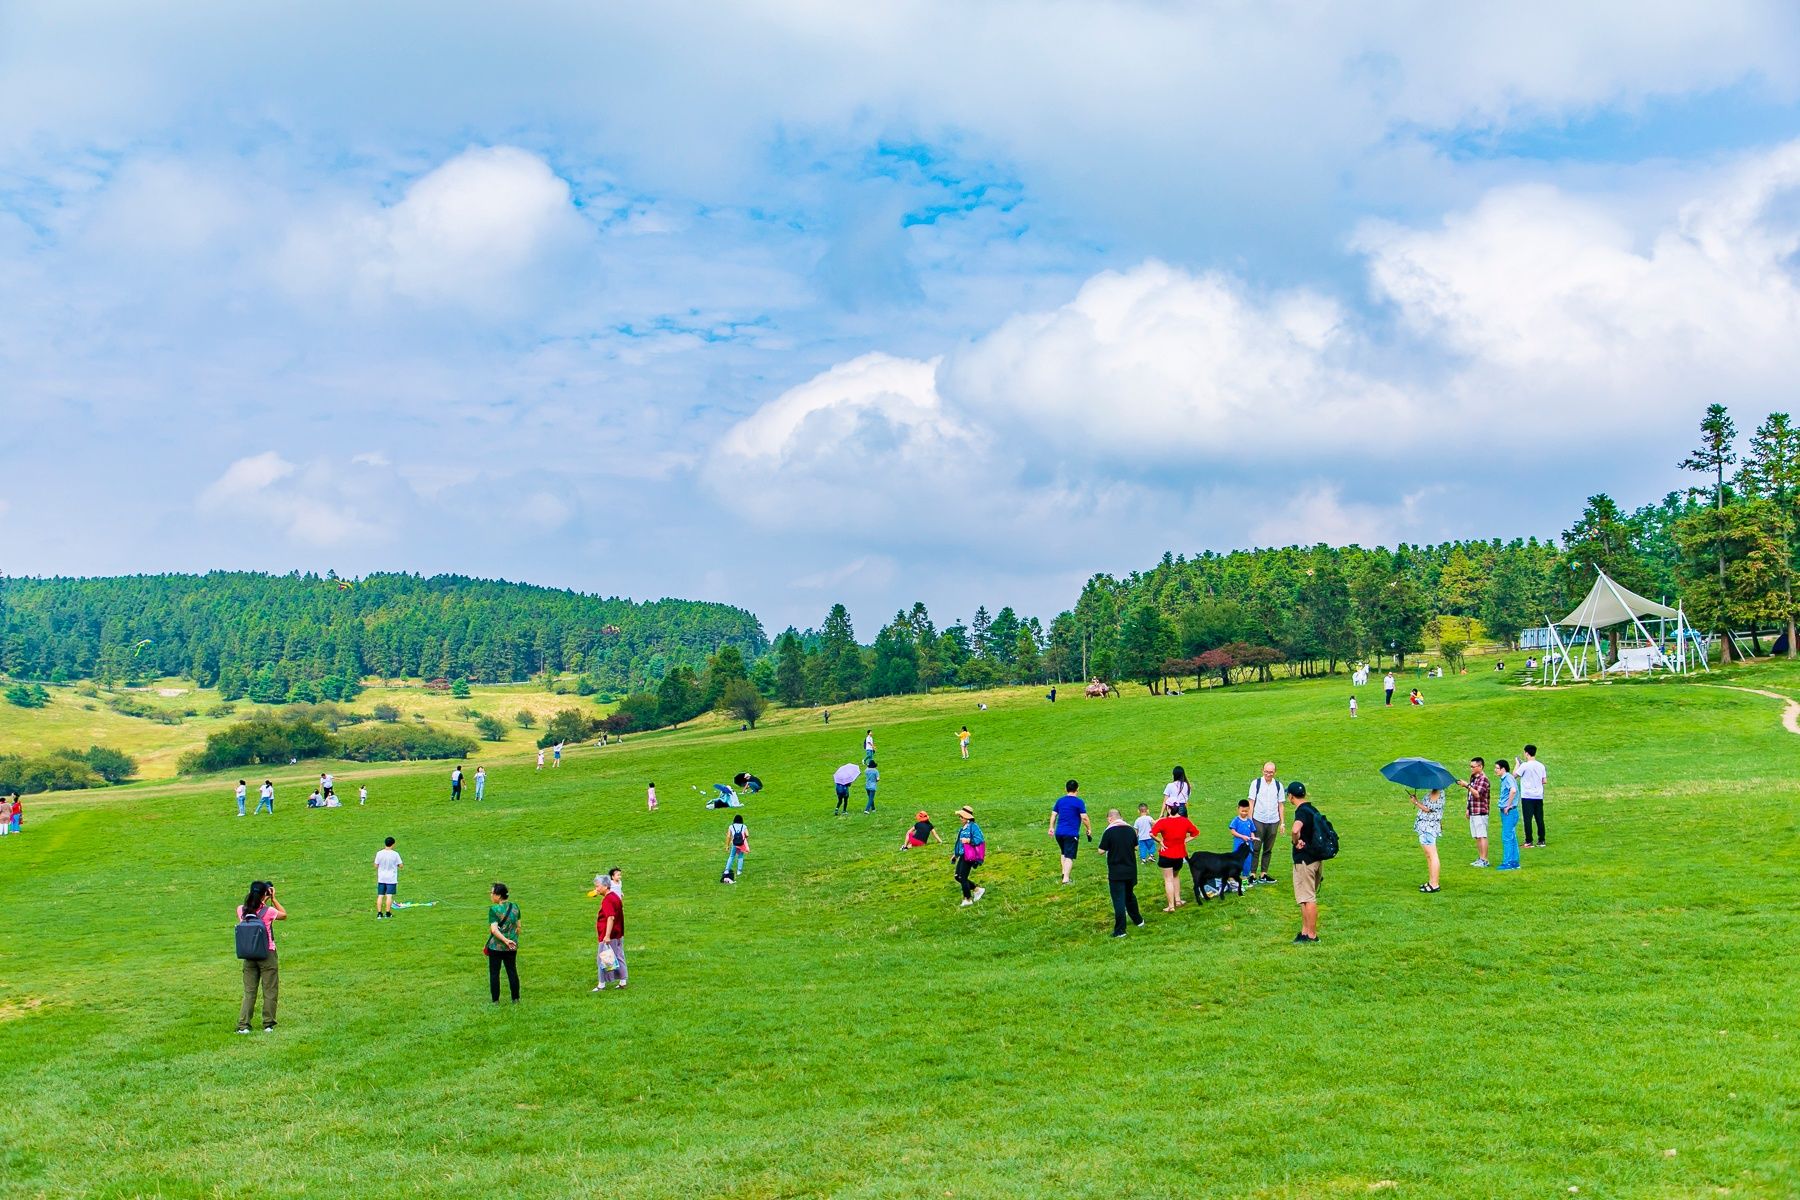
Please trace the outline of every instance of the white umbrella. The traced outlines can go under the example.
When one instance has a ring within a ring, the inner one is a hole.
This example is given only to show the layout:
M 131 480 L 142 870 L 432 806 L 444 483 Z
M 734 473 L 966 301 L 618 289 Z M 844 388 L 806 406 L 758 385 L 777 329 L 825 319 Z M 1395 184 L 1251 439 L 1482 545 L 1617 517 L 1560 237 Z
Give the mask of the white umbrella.
M 854 763 L 847 763 L 837 769 L 834 773 L 834 785 L 847 785 L 855 781 L 862 772 L 862 768 Z

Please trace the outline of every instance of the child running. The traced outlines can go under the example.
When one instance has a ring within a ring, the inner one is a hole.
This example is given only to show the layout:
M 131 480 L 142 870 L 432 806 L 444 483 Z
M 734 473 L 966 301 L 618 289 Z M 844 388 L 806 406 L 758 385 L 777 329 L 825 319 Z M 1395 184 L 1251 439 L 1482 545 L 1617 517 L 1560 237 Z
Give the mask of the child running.
M 917 813 L 915 822 L 906 833 L 902 847 L 903 851 L 913 848 L 925 847 L 933 838 L 942 845 L 943 840 L 934 827 L 926 811 L 921 810 Z

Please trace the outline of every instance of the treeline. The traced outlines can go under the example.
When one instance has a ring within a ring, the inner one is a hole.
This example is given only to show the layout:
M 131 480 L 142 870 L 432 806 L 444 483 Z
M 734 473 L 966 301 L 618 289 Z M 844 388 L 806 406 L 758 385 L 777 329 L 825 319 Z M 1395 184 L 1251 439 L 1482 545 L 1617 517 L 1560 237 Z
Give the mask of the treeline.
M 271 713 L 260 714 L 210 734 L 204 747 L 181 756 L 177 770 L 186 774 L 243 766 L 332 758 L 363 762 L 379 762 L 463 758 L 477 749 L 474 739 L 424 723 L 401 724 L 379 720 L 371 724 L 356 722 L 341 731 L 328 706 L 297 705 Z
M 136 774 L 137 764 L 131 757 L 115 749 L 95 745 L 84 751 L 71 748 L 54 750 L 38 755 L 0 755 L 0 795 L 29 794 L 49 791 L 86 789 L 124 783 Z
M 174 675 L 261 703 L 350 699 L 363 677 L 464 679 L 487 683 L 522 681 L 540 674 L 580 673 L 595 690 L 655 685 L 675 662 L 697 663 L 725 644 L 752 658 L 767 651 L 767 638 L 754 614 L 727 605 L 668 599 L 642 603 L 520 584 L 463 577 L 378 574 L 354 582 L 331 575 L 218 572 L 202 575 L 169 574 L 98 578 L 0 578 L 0 673 L 16 679 L 63 681 L 90 677 L 105 685 Z

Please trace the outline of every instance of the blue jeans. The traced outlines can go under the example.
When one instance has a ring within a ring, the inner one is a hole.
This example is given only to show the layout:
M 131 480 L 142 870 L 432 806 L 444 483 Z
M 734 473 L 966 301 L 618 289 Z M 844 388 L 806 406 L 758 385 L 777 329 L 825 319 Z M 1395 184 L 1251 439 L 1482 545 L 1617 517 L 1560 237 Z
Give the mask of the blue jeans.
M 262 797 L 259 802 L 255 810 L 256 814 L 266 810 L 272 815 L 274 811 L 273 797 Z
M 745 856 L 742 850 L 734 848 L 728 851 L 727 861 L 725 865 L 725 873 L 734 876 L 741 873 Z
M 1141 863 L 1153 860 L 1156 856 L 1156 841 L 1152 839 L 1139 839 L 1138 846 Z
M 1502 812 L 1502 857 L 1501 868 L 1517 868 L 1520 864 L 1520 850 L 1517 833 L 1521 810 L 1516 806 Z
M 876 788 L 870 787 L 865 789 L 867 797 L 867 804 L 864 811 L 865 813 L 874 811 L 875 804 Z
M 246 799 L 243 797 L 237 797 L 237 812 L 240 817 L 246 814 Z

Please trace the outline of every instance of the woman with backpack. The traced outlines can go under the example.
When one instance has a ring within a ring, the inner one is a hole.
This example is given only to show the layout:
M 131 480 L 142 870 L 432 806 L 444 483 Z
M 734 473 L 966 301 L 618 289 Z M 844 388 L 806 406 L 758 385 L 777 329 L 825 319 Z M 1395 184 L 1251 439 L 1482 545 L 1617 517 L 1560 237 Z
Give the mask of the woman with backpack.
M 745 857 L 749 849 L 746 825 L 741 814 L 736 814 L 728 827 L 727 836 L 727 859 L 720 883 L 735 884 L 744 864 Z
M 519 907 L 510 900 L 507 885 L 497 882 L 491 886 L 489 916 L 489 936 L 483 950 L 488 958 L 491 1002 L 499 1003 L 499 977 L 503 966 L 508 978 L 511 1001 L 517 1004 L 520 994 L 520 986 L 516 963 L 520 917 Z
M 262 993 L 263 1032 L 271 1032 L 275 1030 L 278 993 L 278 957 L 272 927 L 274 921 L 285 920 L 287 914 L 276 899 L 274 884 L 259 880 L 252 883 L 243 903 L 237 909 L 237 922 L 258 921 L 262 923 L 266 940 L 266 957 L 249 957 L 243 952 L 249 947 L 239 946 L 243 966 L 243 994 L 237 1033 L 246 1035 L 250 1031 L 259 985 Z
M 953 843 L 954 874 L 963 894 L 961 906 L 970 906 L 985 895 L 985 887 L 974 886 L 970 877 L 972 870 L 985 861 L 986 850 L 984 833 L 976 822 L 971 807 L 963 806 L 957 810 L 957 816 L 963 822 Z

